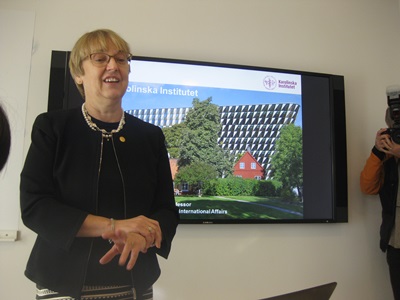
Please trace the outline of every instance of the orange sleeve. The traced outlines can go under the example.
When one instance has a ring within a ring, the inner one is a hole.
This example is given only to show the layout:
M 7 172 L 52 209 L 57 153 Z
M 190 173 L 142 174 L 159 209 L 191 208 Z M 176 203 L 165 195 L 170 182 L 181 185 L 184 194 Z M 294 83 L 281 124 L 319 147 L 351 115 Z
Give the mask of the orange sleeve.
M 360 183 L 361 191 L 366 194 L 373 195 L 378 194 L 381 187 L 382 187 L 384 179 L 383 164 L 384 160 L 382 160 L 372 152 L 369 156 L 363 169 L 360 176 Z

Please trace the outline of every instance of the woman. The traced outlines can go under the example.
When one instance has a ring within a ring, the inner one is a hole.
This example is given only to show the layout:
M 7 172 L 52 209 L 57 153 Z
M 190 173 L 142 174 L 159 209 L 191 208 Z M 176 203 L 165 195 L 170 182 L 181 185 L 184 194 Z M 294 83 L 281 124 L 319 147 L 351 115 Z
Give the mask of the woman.
M 361 191 L 366 194 L 373 195 L 379 194 L 382 206 L 382 223 L 380 229 L 380 248 L 386 255 L 394 299 L 400 300 L 400 193 L 398 193 L 400 145 L 393 142 L 390 136 L 387 132 L 387 128 L 382 128 L 376 133 L 375 144 L 365 165 L 360 177 L 360 181 Z M 390 109 L 386 110 L 386 122 L 389 128 L 393 127 L 393 122 L 390 116 Z
M 164 137 L 160 128 L 142 121 L 123 112 L 121 105 L 128 83 L 131 56 L 128 44 L 115 32 L 108 30 L 97 30 L 83 35 L 76 43 L 71 53 L 70 62 L 71 74 L 85 101 L 81 108 L 41 114 L 36 118 L 32 131 L 32 141 L 21 176 L 21 213 L 24 224 L 38 234 L 24 274 L 38 285 L 37 299 L 108 299 L 152 299 L 152 286 L 160 274 L 156 253 L 167 259 L 179 219 L 174 199 L 171 175 Z

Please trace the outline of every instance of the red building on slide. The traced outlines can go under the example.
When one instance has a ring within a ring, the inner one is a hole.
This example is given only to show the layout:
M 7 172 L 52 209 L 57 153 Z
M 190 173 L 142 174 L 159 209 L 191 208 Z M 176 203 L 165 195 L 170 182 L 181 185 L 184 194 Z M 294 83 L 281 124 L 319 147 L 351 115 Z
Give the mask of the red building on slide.
M 237 177 L 246 178 L 257 179 L 259 180 L 264 179 L 264 174 L 265 170 L 264 169 L 261 165 L 250 153 L 251 152 L 246 151 L 246 152 L 235 165 L 233 174 Z

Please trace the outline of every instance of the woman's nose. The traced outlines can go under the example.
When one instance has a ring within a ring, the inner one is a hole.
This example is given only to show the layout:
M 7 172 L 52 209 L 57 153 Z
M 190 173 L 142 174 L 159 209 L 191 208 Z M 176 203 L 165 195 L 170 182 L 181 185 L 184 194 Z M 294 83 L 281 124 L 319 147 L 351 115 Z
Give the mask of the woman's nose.
M 118 65 L 115 58 L 114 57 L 110 57 L 110 59 L 108 63 L 107 64 L 107 69 L 112 69 L 110 70 L 117 69 Z

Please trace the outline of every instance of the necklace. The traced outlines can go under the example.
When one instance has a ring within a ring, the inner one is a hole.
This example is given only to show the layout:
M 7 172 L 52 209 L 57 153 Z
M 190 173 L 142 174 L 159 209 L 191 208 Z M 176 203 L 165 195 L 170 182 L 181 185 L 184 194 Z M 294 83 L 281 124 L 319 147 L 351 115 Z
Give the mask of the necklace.
M 122 116 L 119 122 L 117 129 L 114 129 L 109 132 L 104 129 L 99 128 L 96 123 L 93 122 L 91 117 L 88 112 L 84 104 L 82 104 L 82 113 L 85 120 L 89 127 L 94 131 L 98 131 L 102 133 L 102 137 L 107 139 L 107 140 L 111 138 L 114 133 L 118 133 L 123 127 L 125 123 L 125 118 L 124 113 L 123 111 Z

